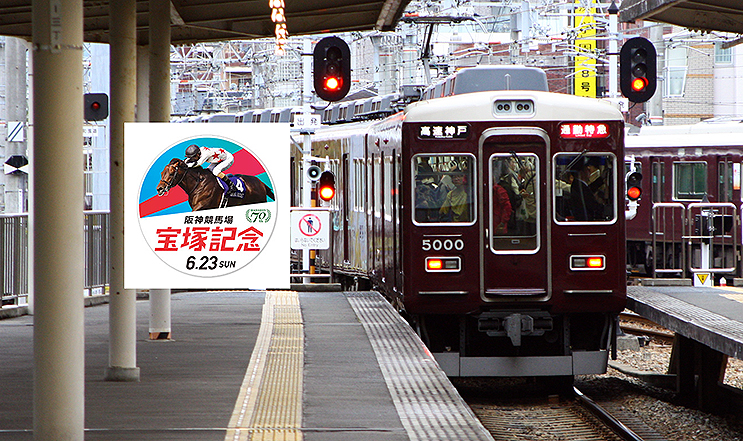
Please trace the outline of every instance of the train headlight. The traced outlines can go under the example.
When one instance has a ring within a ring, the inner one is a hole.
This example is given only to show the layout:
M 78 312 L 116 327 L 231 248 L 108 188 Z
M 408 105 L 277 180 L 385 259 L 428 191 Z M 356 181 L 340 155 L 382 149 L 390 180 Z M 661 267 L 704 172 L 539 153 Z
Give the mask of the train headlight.
M 570 257 L 570 270 L 574 271 L 605 270 L 605 256 L 601 255 L 575 255 Z
M 425 268 L 426 272 L 459 272 L 461 269 L 461 257 L 427 257 L 425 261 Z

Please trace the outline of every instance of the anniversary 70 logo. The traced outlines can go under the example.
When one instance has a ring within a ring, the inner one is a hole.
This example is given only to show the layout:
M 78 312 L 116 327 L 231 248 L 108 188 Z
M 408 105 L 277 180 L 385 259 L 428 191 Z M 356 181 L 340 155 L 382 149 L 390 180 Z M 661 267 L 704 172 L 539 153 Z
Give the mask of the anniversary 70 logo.
M 231 274 L 243 269 L 260 256 L 266 248 L 280 218 L 276 182 L 268 168 L 257 154 L 245 144 L 225 136 L 209 135 L 186 136 L 166 146 L 147 167 L 138 187 L 137 214 L 138 225 L 145 243 L 158 259 L 177 272 L 200 278 L 214 278 Z M 173 287 L 180 287 L 183 280 L 169 283 Z M 250 287 L 249 279 L 246 278 L 244 287 Z M 229 285 L 236 287 L 234 280 Z

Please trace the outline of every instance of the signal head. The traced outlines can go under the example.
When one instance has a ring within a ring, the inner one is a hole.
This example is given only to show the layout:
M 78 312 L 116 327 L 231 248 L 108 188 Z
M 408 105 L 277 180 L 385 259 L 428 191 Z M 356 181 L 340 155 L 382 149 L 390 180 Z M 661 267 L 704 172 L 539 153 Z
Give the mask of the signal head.
M 626 176 L 626 193 L 628 200 L 635 201 L 641 198 L 642 192 L 641 184 L 642 178 L 642 174 L 638 172 L 629 172 Z
M 87 121 L 98 121 L 106 119 L 109 115 L 108 97 L 106 93 L 86 93 L 84 96 L 84 119 Z
M 646 101 L 650 99 L 656 91 L 657 81 L 656 50 L 650 41 L 642 37 L 636 37 L 625 42 L 620 51 L 620 85 L 623 95 L 633 102 L 637 103 Z
M 345 41 L 337 37 L 325 37 L 316 44 L 313 54 L 313 62 L 314 88 L 317 96 L 326 101 L 338 101 L 345 97 L 350 90 L 351 80 L 350 49 Z
M 331 171 L 325 170 L 320 176 L 318 186 L 318 194 L 320 198 L 325 201 L 330 201 L 334 197 L 335 193 L 335 179 L 334 175 Z

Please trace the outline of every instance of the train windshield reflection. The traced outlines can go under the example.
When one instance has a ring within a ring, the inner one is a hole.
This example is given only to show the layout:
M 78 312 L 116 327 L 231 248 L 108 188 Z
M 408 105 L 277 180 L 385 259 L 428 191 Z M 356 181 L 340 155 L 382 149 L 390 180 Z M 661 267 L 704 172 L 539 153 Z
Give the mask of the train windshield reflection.
M 494 252 L 503 251 L 533 251 L 538 249 L 539 203 L 539 167 L 538 158 L 535 154 L 498 153 L 490 157 L 490 192 L 491 220 L 490 227 L 491 248 Z
M 468 155 L 438 154 L 440 155 L 417 155 L 413 158 L 414 178 L 414 204 L 415 210 L 414 219 L 417 224 L 432 223 L 464 223 L 471 224 L 475 222 L 474 179 L 474 156 Z
M 557 222 L 612 222 L 616 217 L 615 209 L 616 205 L 614 184 L 616 180 L 615 174 L 616 170 L 614 154 L 598 154 L 571 153 L 567 154 L 556 154 L 554 162 L 554 177 L 555 217 Z

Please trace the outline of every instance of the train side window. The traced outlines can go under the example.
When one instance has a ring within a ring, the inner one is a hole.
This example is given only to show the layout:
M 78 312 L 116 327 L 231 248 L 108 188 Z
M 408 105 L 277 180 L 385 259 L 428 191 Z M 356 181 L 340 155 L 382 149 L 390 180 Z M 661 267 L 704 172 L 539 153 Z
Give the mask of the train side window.
M 556 222 L 613 222 L 616 218 L 616 159 L 613 154 L 603 153 L 561 153 L 554 156 L 554 214 Z
M 490 234 L 490 246 L 492 251 L 499 252 L 529 251 L 538 249 L 538 244 L 540 187 L 539 164 L 538 157 L 533 154 L 498 153 L 490 156 L 489 206 L 491 207 L 489 228 Z
M 432 224 L 460 223 L 473 224 L 476 219 L 474 184 L 475 185 L 474 155 L 438 154 L 434 155 L 415 155 L 412 159 L 413 190 L 414 224 Z
M 733 177 L 734 176 L 733 169 L 733 162 L 726 158 L 721 158 L 718 162 L 718 202 L 733 202 L 733 196 L 734 182 Z
M 686 161 L 684 162 L 674 162 L 673 167 L 673 194 L 675 200 L 702 200 L 707 193 L 707 162 L 698 162 Z
M 656 203 L 664 202 L 664 195 L 663 191 L 665 184 L 665 175 L 664 162 L 657 160 L 653 160 L 652 165 L 652 177 L 651 185 L 652 201 Z

